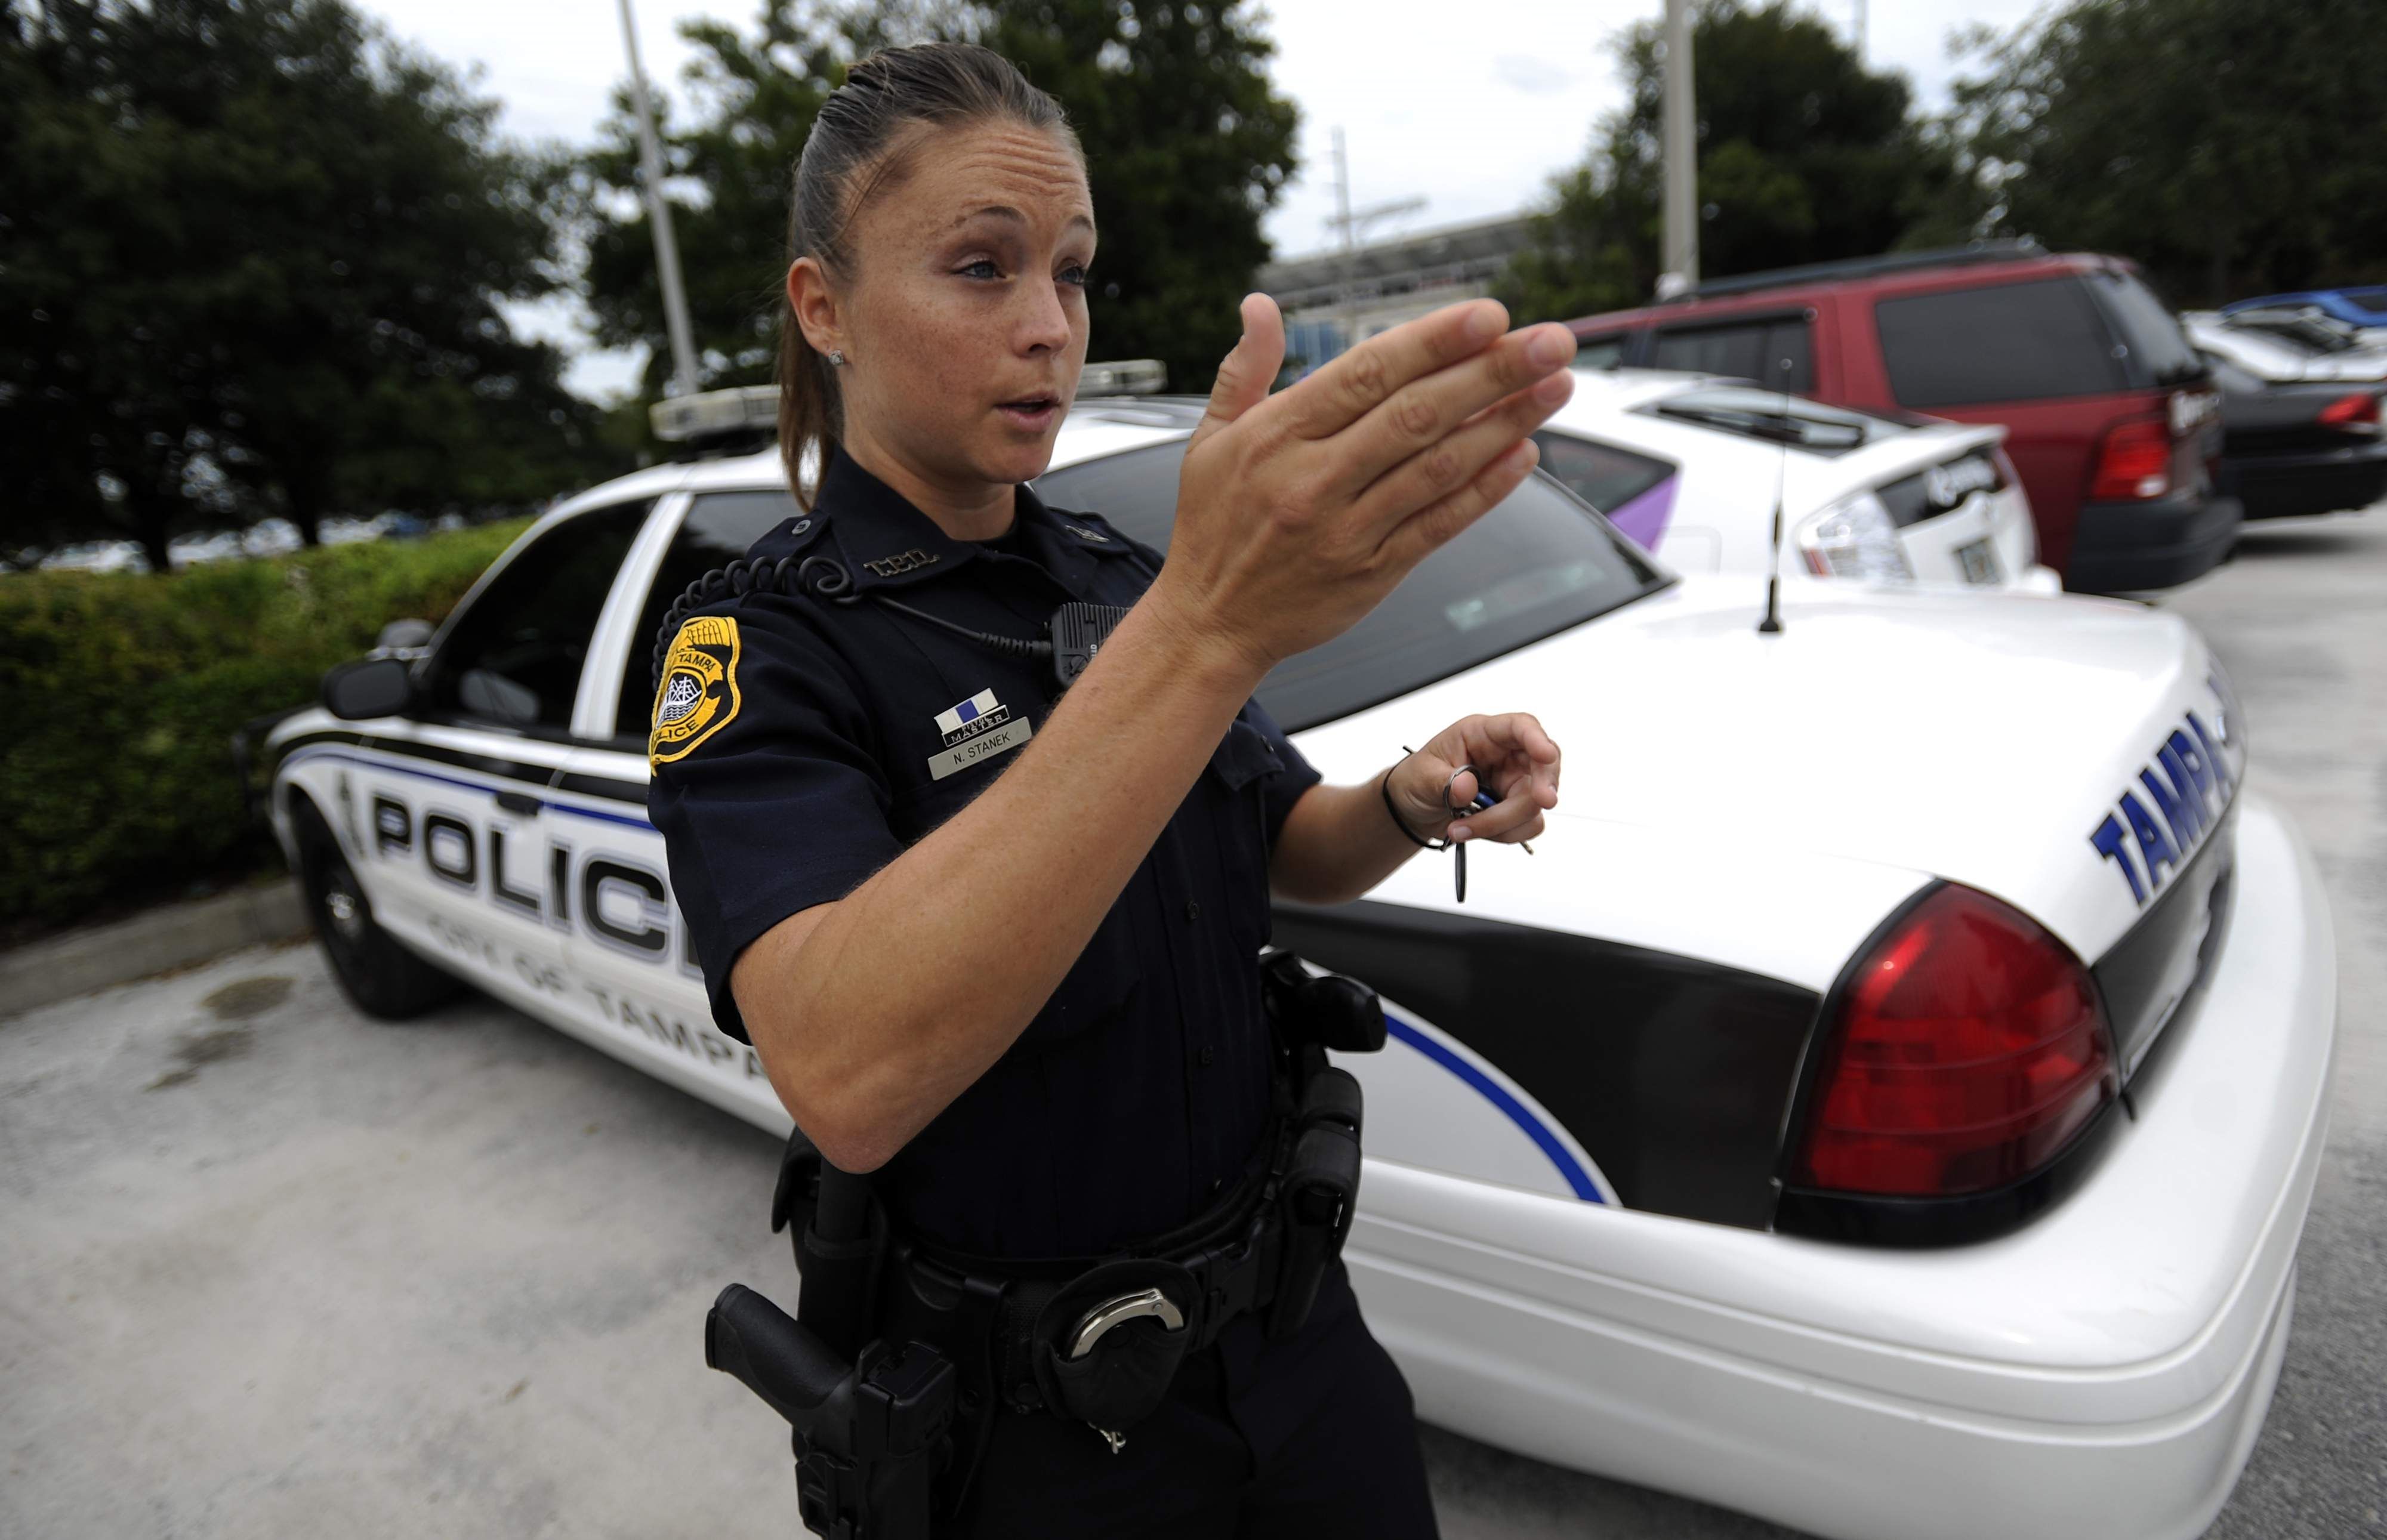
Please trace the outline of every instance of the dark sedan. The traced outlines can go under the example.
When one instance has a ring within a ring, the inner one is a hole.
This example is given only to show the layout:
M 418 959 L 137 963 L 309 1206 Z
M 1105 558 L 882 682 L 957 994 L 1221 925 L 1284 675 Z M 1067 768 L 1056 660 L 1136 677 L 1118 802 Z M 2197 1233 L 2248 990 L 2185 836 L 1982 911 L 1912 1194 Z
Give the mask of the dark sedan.
M 2220 476 L 2223 489 L 2242 499 L 2245 520 L 2295 516 L 2368 507 L 2387 495 L 2387 436 L 2381 436 L 2381 388 L 2342 382 L 2270 383 L 2219 359 L 2212 359 L 2216 383 L 2221 388 L 2224 437 Z

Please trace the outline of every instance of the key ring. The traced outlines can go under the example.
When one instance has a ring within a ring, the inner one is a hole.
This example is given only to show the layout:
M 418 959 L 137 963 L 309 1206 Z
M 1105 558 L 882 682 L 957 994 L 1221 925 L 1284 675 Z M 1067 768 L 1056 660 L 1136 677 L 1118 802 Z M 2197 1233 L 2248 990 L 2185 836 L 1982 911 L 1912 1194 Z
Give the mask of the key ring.
M 1454 768 L 1446 783 L 1441 800 L 1449 821 L 1497 806 L 1497 799 L 1483 786 L 1481 773 L 1470 763 Z M 1380 779 L 1380 794 L 1394 824 L 1412 843 L 1425 850 L 1455 851 L 1454 877 L 1457 902 L 1464 903 L 1466 888 L 1466 842 L 1456 840 L 1446 832 L 1440 839 L 1432 840 L 1420 837 L 1402 821 L 1388 787 L 1392 774 L 1398 766 L 1398 761 Z M 1464 807 L 1454 804 L 1452 795 L 1459 775 L 1474 773 L 1478 780 L 1478 791 L 1472 802 Z M 1404 760 L 1417 751 L 1404 745 Z M 1530 855 L 1534 847 L 1525 841 L 1521 846 Z
M 1467 763 L 1455 768 L 1446 782 L 1443 796 L 1444 805 L 1454 820 L 1467 813 L 1476 810 L 1476 804 L 1472 803 L 1463 807 L 1452 802 L 1452 794 L 1458 776 L 1464 774 L 1476 774 L 1476 767 Z M 1479 789 L 1481 785 L 1481 777 L 1479 774 Z

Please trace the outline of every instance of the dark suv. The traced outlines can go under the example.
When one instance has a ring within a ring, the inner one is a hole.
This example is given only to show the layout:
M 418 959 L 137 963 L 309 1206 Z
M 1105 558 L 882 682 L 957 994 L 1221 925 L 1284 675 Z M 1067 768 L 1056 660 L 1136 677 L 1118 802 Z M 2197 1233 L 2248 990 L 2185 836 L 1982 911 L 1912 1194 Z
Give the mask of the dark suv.
M 2204 574 L 2229 553 L 2240 524 L 2240 504 L 2214 489 L 2219 445 L 2218 399 L 2207 365 L 2130 263 L 2109 256 L 2051 253 L 2024 241 L 1779 270 L 1708 282 L 1678 300 L 1574 321 L 1581 366 L 1641 366 L 1745 376 L 1837 404 L 2006 425 L 2008 453 L 2026 487 L 2039 533 L 2040 557 L 2077 590 L 2113 591 L 2167 587 Z

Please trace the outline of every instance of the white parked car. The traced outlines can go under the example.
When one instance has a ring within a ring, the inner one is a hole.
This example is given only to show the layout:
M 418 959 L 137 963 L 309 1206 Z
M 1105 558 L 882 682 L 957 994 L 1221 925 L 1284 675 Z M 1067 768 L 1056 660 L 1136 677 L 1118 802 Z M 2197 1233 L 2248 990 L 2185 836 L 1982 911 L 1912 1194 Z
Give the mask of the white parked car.
M 2002 448 L 2005 428 L 1882 414 L 1816 402 L 1737 381 L 1675 372 L 1577 369 L 1574 395 L 1536 435 L 1546 469 L 1609 517 L 1626 535 L 1684 573 L 1765 573 L 1776 559 L 1772 520 L 1778 493 L 1785 514 L 1778 562 L 1785 574 L 2061 590 L 2059 574 L 2040 564 L 2027 495 Z
M 237 531 L 218 531 L 208 534 L 194 533 L 177 536 L 169 542 L 168 554 L 170 562 L 176 570 L 230 560 L 239 560 L 245 555 L 241 534 Z
M 2219 312 L 2186 312 L 2179 320 L 2192 345 L 2266 381 L 2283 383 L 2317 381 L 2362 383 L 2387 380 L 2387 349 L 2362 334 L 2312 311 L 2260 309 L 2223 314 Z
M 122 540 L 101 540 L 69 545 L 52 551 L 39 563 L 42 571 L 83 571 L 98 573 L 147 573 L 149 564 L 142 547 L 136 542 Z
M 289 520 L 277 515 L 259 521 L 242 533 L 241 542 L 244 552 L 252 557 L 264 557 L 296 552 L 303 548 L 303 539 L 297 526 Z
M 1477 708 L 1533 710 L 1570 751 L 1565 800 L 1536 851 L 1480 850 L 1463 907 L 1444 862 L 1421 856 L 1357 904 L 1279 910 L 1276 940 L 1382 991 L 1394 1041 L 1348 1060 L 1371 1104 L 1360 1213 L 1345 1256 L 1370 1318 L 1433 1421 L 1547 1460 L 1668 1489 L 1847 1540 L 2187 1540 L 2229 1495 L 2267 1410 L 2292 1316 L 2295 1251 L 2323 1142 L 2338 985 L 2330 919 L 2312 860 L 2286 817 L 2253 786 L 2229 688 L 2202 639 L 2176 615 L 2101 600 L 1786 578 L 1779 635 L 1758 633 L 1765 583 L 1753 574 L 1676 577 L 1540 474 L 1421 569 L 1356 630 L 1272 673 L 1261 697 L 1331 780 L 1371 777 L 1403 742 Z M 308 708 L 271 732 L 271 812 L 338 977 L 367 1011 L 404 1015 L 463 978 L 613 1055 L 771 1130 L 789 1126 L 752 1050 L 714 1030 L 645 803 L 656 624 L 685 586 L 794 512 L 772 451 L 654 467 L 567 500 L 524 535 L 439 628 L 326 681 L 344 713 Z M 1165 544 L 1192 402 L 1077 406 L 1041 492 Z

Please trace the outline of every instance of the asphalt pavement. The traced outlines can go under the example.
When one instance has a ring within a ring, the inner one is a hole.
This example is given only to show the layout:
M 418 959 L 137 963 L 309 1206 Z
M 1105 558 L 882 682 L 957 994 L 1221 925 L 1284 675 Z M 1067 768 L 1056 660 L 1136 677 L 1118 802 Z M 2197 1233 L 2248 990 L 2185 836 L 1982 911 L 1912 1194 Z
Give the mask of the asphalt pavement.
M 345 1005 L 311 945 L 239 952 L 183 975 L 109 991 L 0 1024 L 0 1536 L 638 1536 L 795 1534 L 784 1433 L 740 1387 L 701 1369 L 700 1322 L 714 1294 L 732 1278 L 792 1296 L 786 1246 L 764 1229 L 777 1142 L 510 1010 L 476 997 L 404 1028 L 369 1023 Z M 2299 1310 L 2277 1395 L 2244 1478 L 2211 1535 L 2237 1540 L 2387 1535 L 2387 505 L 2363 515 L 2250 531 L 2231 565 L 2162 601 L 2199 624 L 2230 669 L 2252 732 L 2257 782 L 2293 811 L 2318 855 L 2335 907 L 2343 999 L 2331 1137 L 2302 1249 Z M 1555 1469 L 1429 1428 L 1425 1442 L 1446 1535 L 1747 1540 L 1792 1532 L 1667 1495 Z

